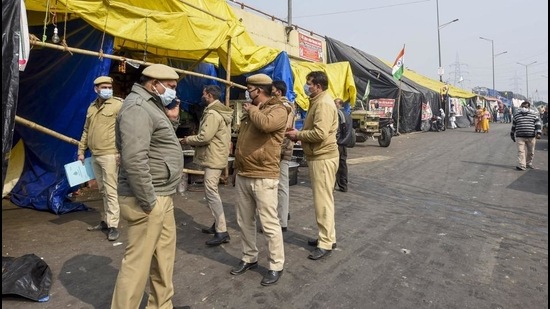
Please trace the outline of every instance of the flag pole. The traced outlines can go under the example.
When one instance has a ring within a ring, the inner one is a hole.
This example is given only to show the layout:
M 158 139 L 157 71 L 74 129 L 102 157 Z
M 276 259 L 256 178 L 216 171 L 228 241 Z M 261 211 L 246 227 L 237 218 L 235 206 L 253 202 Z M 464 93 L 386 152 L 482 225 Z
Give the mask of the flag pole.
M 399 131 L 400 115 L 400 106 L 402 87 L 402 82 L 400 78 L 399 81 L 398 93 L 397 104 L 397 118 L 396 131 L 396 135 L 400 135 Z

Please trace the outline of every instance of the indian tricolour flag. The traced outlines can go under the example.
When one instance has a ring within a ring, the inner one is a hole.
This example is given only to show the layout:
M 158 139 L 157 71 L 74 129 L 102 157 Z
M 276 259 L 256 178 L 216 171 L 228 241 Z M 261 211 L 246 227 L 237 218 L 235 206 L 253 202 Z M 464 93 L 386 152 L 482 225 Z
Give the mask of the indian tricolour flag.
M 404 53 L 405 47 L 403 47 L 403 48 L 398 55 L 393 65 L 392 70 L 392 74 L 395 79 L 400 80 L 401 76 L 403 75 L 404 69 Z

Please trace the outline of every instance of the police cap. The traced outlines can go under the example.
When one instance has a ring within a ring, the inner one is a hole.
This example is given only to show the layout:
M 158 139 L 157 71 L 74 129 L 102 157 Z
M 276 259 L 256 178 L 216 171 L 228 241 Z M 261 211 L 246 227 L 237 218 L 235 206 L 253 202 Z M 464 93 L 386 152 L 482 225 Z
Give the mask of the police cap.
M 175 80 L 179 79 L 179 76 L 177 72 L 172 68 L 166 65 L 162 64 L 153 64 L 144 69 L 142 73 L 145 76 L 156 79 L 161 80 Z
M 272 85 L 273 81 L 272 80 L 268 75 L 261 73 L 259 74 L 257 74 L 249 76 L 246 80 L 246 83 L 252 85 L 256 85 L 260 86 L 267 85 L 267 86 Z
M 107 76 L 99 76 L 101 77 L 97 77 L 94 81 L 94 85 L 97 85 L 105 83 L 112 84 L 113 81 L 111 77 Z

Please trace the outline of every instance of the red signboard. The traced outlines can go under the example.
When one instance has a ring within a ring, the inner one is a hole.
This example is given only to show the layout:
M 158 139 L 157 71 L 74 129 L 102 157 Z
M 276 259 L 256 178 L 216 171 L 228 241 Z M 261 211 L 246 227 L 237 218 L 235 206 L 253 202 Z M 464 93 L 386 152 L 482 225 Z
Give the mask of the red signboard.
M 322 43 L 321 41 L 305 35 L 300 33 L 299 34 L 299 56 L 305 59 L 317 62 L 322 62 L 323 49 L 322 48 Z

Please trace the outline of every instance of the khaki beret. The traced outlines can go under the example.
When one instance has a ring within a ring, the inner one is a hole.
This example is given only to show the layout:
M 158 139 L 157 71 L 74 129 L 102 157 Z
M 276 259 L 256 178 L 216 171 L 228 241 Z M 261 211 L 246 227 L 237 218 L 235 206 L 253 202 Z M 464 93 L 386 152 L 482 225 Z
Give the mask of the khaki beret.
M 97 85 L 105 83 L 112 84 L 113 80 L 111 77 L 107 76 L 99 76 L 101 77 L 97 77 L 94 81 L 94 85 Z
M 177 72 L 172 68 L 166 65 L 162 64 L 154 64 L 149 66 L 143 70 L 142 74 L 151 78 L 162 80 L 175 80 L 179 79 L 179 76 Z
M 272 80 L 268 75 L 261 73 L 262 74 L 257 74 L 249 76 L 246 80 L 247 85 L 248 84 L 255 85 L 272 85 L 273 81 Z

